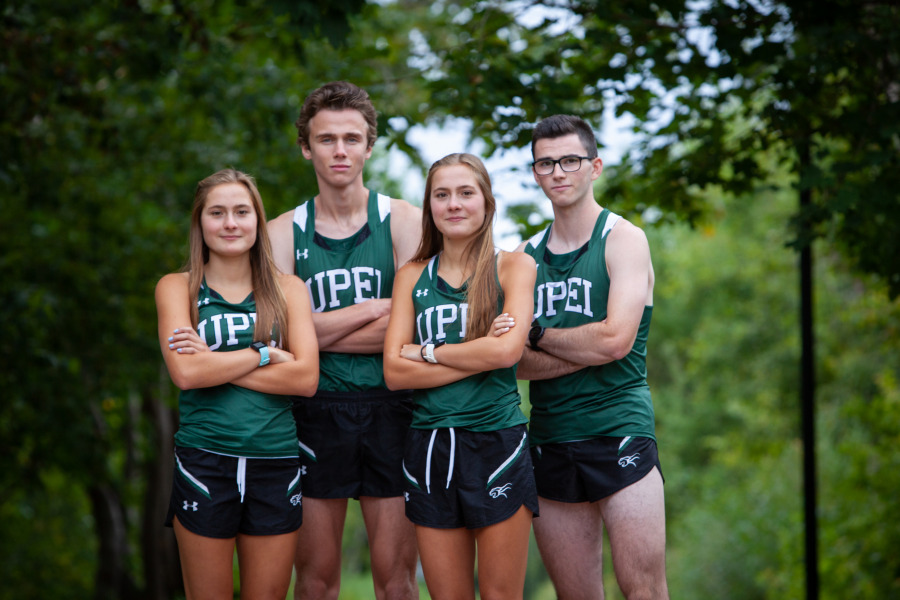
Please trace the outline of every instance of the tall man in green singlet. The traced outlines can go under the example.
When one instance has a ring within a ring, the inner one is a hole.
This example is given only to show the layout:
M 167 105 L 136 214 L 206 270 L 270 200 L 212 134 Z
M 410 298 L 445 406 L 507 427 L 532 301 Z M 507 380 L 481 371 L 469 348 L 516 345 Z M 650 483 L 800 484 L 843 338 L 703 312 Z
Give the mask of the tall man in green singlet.
M 368 534 L 375 594 L 380 599 L 418 598 L 415 576 L 417 554 L 414 528 L 405 516 L 402 460 L 405 436 L 411 420 L 411 392 L 389 392 L 384 383 L 382 364 L 383 341 L 390 309 L 394 271 L 412 258 L 421 238 L 421 210 L 404 201 L 379 194 L 363 185 L 363 168 L 376 139 L 376 113 L 367 93 L 349 82 L 331 82 L 309 94 L 296 123 L 302 155 L 315 167 L 319 194 L 268 223 L 277 268 L 303 278 L 309 289 L 320 353 L 320 382 L 315 398 L 296 398 L 294 408 L 300 446 L 304 519 L 296 554 L 295 599 L 337 599 L 340 591 L 341 545 L 348 498 L 359 499 Z
M 540 517 L 534 520 L 534 531 L 543 560 L 560 600 L 603 598 L 602 539 L 604 525 L 609 534 L 613 565 L 619 585 L 628 599 L 668 599 L 665 569 L 665 526 L 663 482 L 656 446 L 653 408 L 646 379 L 646 346 L 653 304 L 654 273 L 644 231 L 600 206 L 593 197 L 593 183 L 603 172 L 596 141 L 590 126 L 576 116 L 556 115 L 540 121 L 532 132 L 533 177 L 551 201 L 555 218 L 550 227 L 523 243 L 520 249 L 535 258 L 538 268 L 535 290 L 535 313 L 527 347 L 518 368 L 518 378 L 530 380 L 532 456 L 539 497 Z

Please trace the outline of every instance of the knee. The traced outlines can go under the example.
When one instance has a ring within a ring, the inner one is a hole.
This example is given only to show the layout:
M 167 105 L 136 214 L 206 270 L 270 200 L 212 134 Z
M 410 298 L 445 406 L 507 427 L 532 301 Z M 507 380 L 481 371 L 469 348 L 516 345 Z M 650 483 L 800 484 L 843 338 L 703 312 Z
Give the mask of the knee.
M 339 594 L 340 584 L 339 578 L 336 582 L 330 582 L 318 577 L 300 577 L 298 573 L 294 588 L 294 600 L 337 600 Z

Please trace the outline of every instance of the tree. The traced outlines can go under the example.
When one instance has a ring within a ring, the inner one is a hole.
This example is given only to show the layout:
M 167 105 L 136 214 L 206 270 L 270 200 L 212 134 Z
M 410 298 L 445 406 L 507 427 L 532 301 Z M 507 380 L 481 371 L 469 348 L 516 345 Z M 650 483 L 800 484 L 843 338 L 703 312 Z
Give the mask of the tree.
M 426 44 L 419 52 L 428 83 L 429 104 L 414 122 L 440 121 L 448 115 L 467 115 L 474 123 L 472 135 L 486 141 L 489 149 L 527 146 L 533 121 L 557 111 L 578 114 L 598 125 L 606 108 L 633 119 L 637 141 L 622 164 L 612 172 L 606 198 L 620 210 L 639 214 L 653 207 L 666 220 L 700 223 L 709 209 L 697 191 L 713 184 L 736 194 L 750 190 L 755 182 L 771 180 L 771 164 L 757 162 L 761 152 L 774 152 L 779 165 L 787 165 L 797 191 L 812 190 L 812 202 L 793 216 L 797 248 L 823 236 L 834 240 L 860 271 L 878 275 L 894 298 L 900 293 L 900 180 L 900 8 L 887 1 L 748 0 L 696 2 L 664 0 L 612 4 L 595 0 L 561 0 L 553 2 L 442 2 L 444 26 L 421 31 Z

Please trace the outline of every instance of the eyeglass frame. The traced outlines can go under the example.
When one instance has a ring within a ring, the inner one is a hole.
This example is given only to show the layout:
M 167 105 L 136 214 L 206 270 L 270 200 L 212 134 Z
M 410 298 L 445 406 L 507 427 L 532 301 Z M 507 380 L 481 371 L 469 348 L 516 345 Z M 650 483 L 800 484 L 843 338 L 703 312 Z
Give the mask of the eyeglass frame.
M 559 164 L 561 171 L 568 173 L 580 171 L 583 160 L 592 160 L 592 158 L 587 156 L 582 156 L 570 155 L 562 157 L 559 159 L 551 159 L 547 158 L 538 160 L 531 163 L 532 168 L 537 175 L 542 176 L 551 175 Z M 565 169 L 563 166 L 562 161 L 571 159 L 579 159 L 577 168 L 570 170 Z M 545 173 L 539 173 L 536 165 L 543 162 L 550 162 L 552 165 L 551 169 Z

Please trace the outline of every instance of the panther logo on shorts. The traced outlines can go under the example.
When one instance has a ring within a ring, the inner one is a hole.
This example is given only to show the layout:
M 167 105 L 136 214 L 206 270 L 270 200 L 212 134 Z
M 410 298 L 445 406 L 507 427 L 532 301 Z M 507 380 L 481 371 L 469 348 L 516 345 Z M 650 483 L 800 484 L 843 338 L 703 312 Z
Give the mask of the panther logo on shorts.
M 637 466 L 637 461 L 640 456 L 640 452 L 630 456 L 625 456 L 619 459 L 618 462 L 619 465 L 624 468 L 630 465 L 633 466 Z
M 506 493 L 511 487 L 511 483 L 507 483 L 502 486 L 496 487 L 491 489 L 489 493 L 491 497 L 496 499 L 501 496 L 507 498 Z
M 290 502 L 293 506 L 296 506 L 301 504 L 302 498 L 302 494 L 298 493 L 291 497 Z

